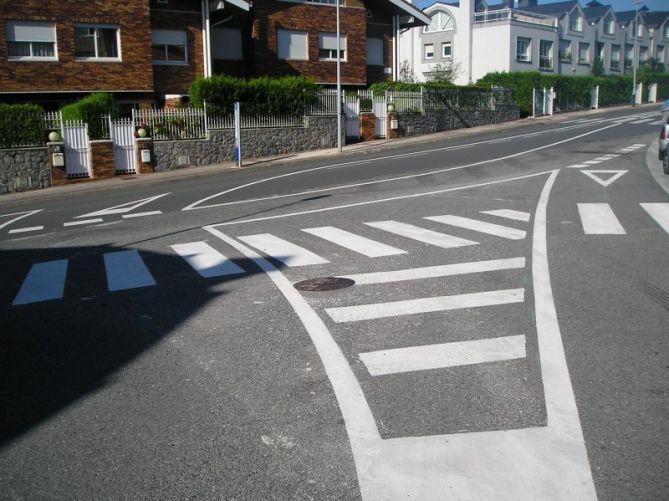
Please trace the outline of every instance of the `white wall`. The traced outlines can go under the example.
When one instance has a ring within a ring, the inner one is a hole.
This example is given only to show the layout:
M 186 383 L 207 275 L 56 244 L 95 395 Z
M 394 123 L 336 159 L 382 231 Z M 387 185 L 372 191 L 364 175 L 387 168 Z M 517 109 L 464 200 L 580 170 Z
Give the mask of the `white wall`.
M 512 57 L 515 57 L 515 40 L 513 41 L 514 47 L 514 52 L 512 56 L 510 39 L 511 33 L 511 25 L 507 22 L 503 21 L 498 23 L 486 23 L 478 27 L 473 30 L 472 79 L 475 82 L 489 72 L 493 72 L 510 71 L 510 62 Z

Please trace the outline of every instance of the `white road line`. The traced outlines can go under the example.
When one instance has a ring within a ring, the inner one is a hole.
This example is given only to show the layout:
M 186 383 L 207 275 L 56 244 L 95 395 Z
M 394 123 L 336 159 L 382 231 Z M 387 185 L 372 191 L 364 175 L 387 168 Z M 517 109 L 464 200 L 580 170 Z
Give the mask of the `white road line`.
M 65 227 L 82 225 L 86 224 L 90 224 L 103 222 L 103 218 L 94 218 L 96 219 L 92 219 L 77 221 L 75 221 L 63 223 L 64 228 Z
M 127 213 L 132 211 L 143 205 L 147 204 L 170 194 L 171 192 L 163 194 L 122 204 L 97 211 L 92 212 L 75 217 L 80 218 L 110 215 Z
M 616 154 L 607 154 L 602 157 L 603 158 L 605 158 L 612 159 L 620 157 L 622 155 Z
M 632 145 L 632 147 L 641 148 L 646 146 L 646 144 L 638 143 L 636 143 Z
M 567 166 L 567 168 L 571 168 L 573 169 L 586 167 L 589 165 L 581 164 L 572 164 L 574 165 Z
M 530 213 L 526 212 L 508 209 L 499 209 L 497 210 L 479 211 L 482 213 L 505 218 L 513 220 L 525 222 L 529 222 L 531 215 Z
M 9 229 L 9 234 L 13 234 L 30 232 L 39 231 L 44 229 L 44 226 L 33 226 L 35 227 L 30 227 L 18 228 L 10 230 Z
M 103 254 L 109 291 L 115 291 L 156 285 L 156 282 L 142 260 L 138 250 L 130 250 Z
M 641 207 L 669 234 L 669 203 L 640 203 Z
M 303 229 L 301 231 L 311 234 L 368 257 L 377 257 L 406 254 L 406 251 L 355 234 L 332 226 Z
M 424 243 L 446 249 L 471 245 L 476 245 L 479 243 L 473 241 L 449 235 L 431 230 L 400 222 L 391 220 L 387 221 L 371 222 L 363 223 L 369 226 L 408 238 Z
M 619 150 L 618 149 L 618 153 L 624 154 L 633 152 L 637 150 L 637 148 L 624 148 Z
M 605 156 L 596 157 L 594 160 L 602 162 L 603 161 L 607 161 L 611 159 L 612 158 L 607 155 Z
M 513 258 L 471 262 L 396 270 L 383 272 L 375 272 L 346 275 L 342 277 L 354 280 L 356 285 L 364 285 L 385 283 L 432 278 L 465 274 L 478 273 L 523 268 L 525 267 L 525 257 Z
M 64 259 L 34 264 L 31 268 L 13 302 L 13 305 L 19 305 L 55 299 L 59 299 L 63 297 L 68 264 L 68 260 Z
M 171 245 L 172 249 L 180 256 L 197 272 L 204 278 L 210 278 L 230 275 L 245 274 L 244 270 L 218 251 L 205 242 L 196 242 Z
M 615 215 L 608 203 L 579 203 L 577 204 L 583 228 L 585 234 L 627 234 Z
M 586 160 L 588 161 L 584 161 L 581 163 L 588 165 L 593 165 L 601 163 L 601 161 L 599 160 Z
M 640 124 L 648 122 L 652 120 L 651 118 L 646 118 L 644 119 L 638 120 L 630 123 L 634 124 Z
M 19 220 L 31 216 L 44 210 L 40 209 L 38 210 L 20 212 L 0 215 L 0 218 L 3 218 L 13 216 L 18 216 L 11 219 L 1 224 L 0 225 L 0 229 L 1 229 Z
M 334 322 L 341 323 L 392 317 L 434 312 L 518 303 L 524 302 L 524 288 L 500 290 L 445 296 L 432 297 L 388 302 L 329 308 L 324 309 Z
M 359 357 L 371 375 L 375 376 L 478 364 L 526 358 L 525 335 L 515 335 L 495 338 L 427 345 L 360 353 Z
M 125 219 L 142 217 L 154 215 L 162 214 L 162 211 L 149 211 L 145 212 L 130 214 L 128 214 L 121 216 Z
M 313 265 L 328 263 L 329 261 L 306 249 L 297 245 L 270 234 L 258 234 L 238 237 L 242 241 L 290 267 Z
M 526 231 L 497 224 L 454 215 L 442 215 L 438 216 L 425 217 L 425 219 L 478 232 L 484 233 L 512 240 L 518 240 L 526 238 Z
M 582 170 L 580 172 L 592 179 L 602 186 L 607 187 L 628 172 L 628 170 Z M 608 179 L 604 179 L 600 176 L 603 174 L 612 174 Z

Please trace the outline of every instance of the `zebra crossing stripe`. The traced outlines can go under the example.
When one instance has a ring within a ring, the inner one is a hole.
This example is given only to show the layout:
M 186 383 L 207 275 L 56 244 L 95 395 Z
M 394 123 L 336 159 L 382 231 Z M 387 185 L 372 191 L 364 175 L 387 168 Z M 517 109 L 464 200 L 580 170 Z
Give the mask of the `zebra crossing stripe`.
M 116 291 L 144 287 L 157 285 L 137 250 L 131 250 L 103 254 L 109 291 Z
M 341 323 L 384 318 L 450 310 L 517 303 L 524 302 L 524 288 L 518 288 L 447 296 L 443 296 L 370 304 L 342 307 L 329 308 L 325 310 L 332 320 L 337 323 Z
M 601 163 L 601 160 L 586 160 L 588 161 L 584 161 L 581 163 L 588 165 L 595 165 Z
M 378 257 L 402 254 L 406 254 L 406 251 L 378 242 L 332 226 L 327 226 L 323 227 L 311 228 L 300 230 L 316 236 L 340 246 L 369 257 Z
M 642 124 L 650 121 L 654 119 L 651 118 L 645 118 L 643 119 L 631 122 L 633 124 Z
M 583 229 L 585 234 L 626 234 L 626 232 L 615 215 L 608 203 L 577 203 Z
M 641 207 L 665 230 L 665 232 L 669 233 L 669 203 L 640 203 Z
M 59 299 L 63 297 L 68 264 L 68 259 L 33 264 L 12 304 L 14 305 L 20 305 L 55 299 Z
M 523 230 L 478 220 L 454 215 L 443 215 L 439 216 L 425 217 L 425 219 L 466 229 L 496 236 L 513 240 L 525 239 L 527 233 Z
M 525 266 L 525 257 L 501 259 L 424 267 L 405 269 L 383 272 L 374 272 L 348 275 L 341 277 L 354 280 L 356 285 L 365 285 L 396 282 L 449 276 L 524 268 Z
M 597 157 L 593 160 L 601 162 L 603 161 L 607 161 L 611 159 L 611 157 L 607 155 L 603 156 Z
M 360 353 L 359 357 L 371 375 L 377 376 L 425 370 L 429 370 L 518 359 L 526 357 L 525 340 L 525 335 L 518 335 L 495 338 L 446 343 Z
M 453 236 L 408 224 L 390 220 L 389 221 L 369 222 L 363 224 L 427 244 L 447 249 L 471 245 L 478 245 L 478 242 L 473 241 Z
M 492 215 L 518 221 L 529 222 L 531 216 L 530 213 L 515 210 L 507 209 L 500 209 L 496 210 L 481 211 L 481 213 Z
M 189 243 L 171 245 L 172 249 L 180 256 L 199 274 L 204 278 L 208 278 L 231 275 L 242 274 L 246 272 L 244 270 L 218 251 L 205 242 L 193 242 Z
M 567 166 L 567 168 L 571 168 L 573 169 L 586 167 L 589 165 L 581 164 L 572 164 L 574 165 Z
M 245 243 L 252 246 L 289 267 L 293 267 L 328 263 L 329 261 L 308 250 L 271 234 L 257 234 L 255 235 L 242 236 L 237 238 Z

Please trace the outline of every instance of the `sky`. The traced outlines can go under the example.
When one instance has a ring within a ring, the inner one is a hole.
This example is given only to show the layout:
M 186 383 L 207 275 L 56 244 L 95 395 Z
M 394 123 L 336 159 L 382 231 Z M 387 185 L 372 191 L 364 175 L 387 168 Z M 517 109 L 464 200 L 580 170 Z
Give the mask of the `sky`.
M 635 8 L 634 0 L 599 0 L 601 4 L 612 5 L 614 11 L 619 11 L 634 10 Z M 654 10 L 669 11 L 669 0 L 645 0 L 643 5 L 647 6 L 649 10 Z M 424 8 L 429 5 L 435 3 L 435 0 L 415 0 L 415 4 L 420 8 Z M 563 0 L 539 0 L 539 4 L 554 3 L 557 1 L 565 1 Z M 487 2 L 491 5 L 502 3 L 501 0 L 490 0 Z M 583 7 L 590 0 L 580 0 Z M 444 0 L 445 3 L 449 3 L 456 0 Z

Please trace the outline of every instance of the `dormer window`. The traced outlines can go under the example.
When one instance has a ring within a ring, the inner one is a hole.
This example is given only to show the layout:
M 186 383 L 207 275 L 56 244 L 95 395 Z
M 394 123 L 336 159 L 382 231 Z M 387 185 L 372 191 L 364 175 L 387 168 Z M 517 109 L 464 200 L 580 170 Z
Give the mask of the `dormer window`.
M 643 36 L 643 25 L 640 23 L 638 23 L 636 27 L 636 36 L 640 38 L 641 37 Z
M 453 20 L 451 16 L 445 12 L 441 11 L 436 11 L 431 17 L 431 21 L 429 25 L 424 28 L 425 33 L 429 32 L 446 31 L 454 29 L 454 24 Z
M 608 35 L 613 35 L 615 32 L 615 22 L 612 15 L 611 16 L 610 14 L 605 17 L 604 22 L 604 33 Z
M 569 16 L 569 26 L 571 31 L 578 32 L 583 32 L 583 19 L 577 11 L 573 11 Z

